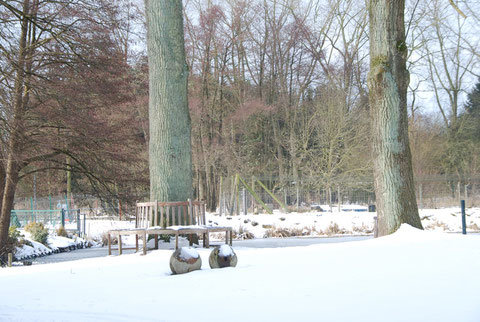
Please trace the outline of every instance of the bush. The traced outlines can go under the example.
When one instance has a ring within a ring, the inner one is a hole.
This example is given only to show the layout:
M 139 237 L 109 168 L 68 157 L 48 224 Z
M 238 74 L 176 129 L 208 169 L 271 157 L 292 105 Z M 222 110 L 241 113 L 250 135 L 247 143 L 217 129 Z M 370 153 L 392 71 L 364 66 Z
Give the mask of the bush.
M 47 241 L 49 233 L 42 223 L 33 222 L 30 222 L 25 226 L 25 230 L 31 234 L 32 239 L 45 245 L 47 245 Z
M 17 227 L 15 226 L 11 226 L 10 228 L 9 226 L 8 241 L 7 243 L 14 245 L 18 245 L 19 243 L 19 238 L 22 237 L 23 237 L 17 229 Z
M 67 232 L 64 226 L 61 226 L 56 230 L 57 236 L 65 237 L 69 237 L 68 236 Z
M 6 244 L 2 247 L 0 249 L 0 266 L 4 267 L 7 263 L 7 254 L 9 253 L 13 253 L 14 255 L 17 246 L 20 246 L 20 237 L 22 237 L 16 226 L 11 226 L 13 227 L 9 227 L 8 235 Z
M 5 248 L 7 252 L 11 252 L 14 253 L 15 247 L 20 246 L 20 238 L 24 236 L 18 231 L 16 226 L 10 226 L 9 229 L 6 247 Z

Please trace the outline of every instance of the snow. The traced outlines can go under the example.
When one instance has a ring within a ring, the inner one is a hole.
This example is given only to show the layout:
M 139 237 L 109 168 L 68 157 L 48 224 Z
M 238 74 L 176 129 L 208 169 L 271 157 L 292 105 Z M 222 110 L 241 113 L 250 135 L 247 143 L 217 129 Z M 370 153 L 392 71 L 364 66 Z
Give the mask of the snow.
M 194 225 L 189 225 L 181 226 L 175 225 L 173 226 L 168 226 L 167 229 L 177 230 L 190 229 L 201 229 L 205 228 L 204 226 Z
M 223 257 L 227 257 L 232 256 L 234 255 L 233 251 L 231 247 L 227 245 L 221 245 L 220 248 L 219 252 L 219 256 Z
M 179 257 L 184 260 L 187 261 L 190 259 L 195 259 L 199 257 L 200 256 L 197 251 L 197 250 L 191 247 L 181 247 Z
M 276 209 L 272 215 L 266 214 L 252 214 L 233 216 L 220 216 L 210 212 L 206 214 L 207 224 L 215 226 L 231 226 L 235 232 L 249 231 L 255 238 L 278 237 L 274 232 L 284 230 L 295 236 L 317 237 L 330 236 L 361 235 L 369 235 L 373 234 L 375 212 L 368 212 L 366 207 L 351 205 L 344 205 L 339 213 L 338 207 L 332 207 L 332 212 L 326 211 L 322 212 L 314 210 L 301 213 L 283 213 Z M 423 225 L 426 230 L 436 230 L 450 232 L 462 232 L 460 207 L 455 208 L 431 209 L 419 210 Z M 467 232 L 480 232 L 480 208 L 468 208 L 466 212 Z M 318 205 L 325 209 L 330 209 L 328 205 Z
M 67 248 L 76 244 L 72 239 L 60 236 L 54 236 L 50 235 L 47 241 L 50 247 L 55 248 Z
M 209 269 L 208 259 L 211 249 L 197 249 L 204 263 L 201 270 L 181 275 L 172 275 L 168 266 L 172 250 L 149 251 L 146 256 L 136 254 L 89 259 L 62 263 L 0 269 L 0 284 L 5 291 L 0 294 L 0 321 L 125 321 L 129 320 L 156 321 L 262 321 L 447 321 L 480 321 L 479 291 L 480 287 L 480 235 L 449 234 L 442 232 L 421 231 L 404 224 L 394 235 L 362 241 L 301 247 L 266 249 L 235 248 L 239 260 L 237 268 Z
M 20 228 L 20 234 L 30 245 L 25 244 L 20 247 L 16 247 L 16 251 L 14 255 L 16 261 L 32 259 L 34 258 L 52 254 L 58 252 L 73 249 L 95 246 L 98 244 L 93 241 L 87 241 L 84 239 L 77 236 L 72 236 L 72 238 L 68 238 L 55 235 L 55 231 L 50 231 L 47 241 L 48 246 L 42 244 L 34 240 L 33 239 L 30 233 Z

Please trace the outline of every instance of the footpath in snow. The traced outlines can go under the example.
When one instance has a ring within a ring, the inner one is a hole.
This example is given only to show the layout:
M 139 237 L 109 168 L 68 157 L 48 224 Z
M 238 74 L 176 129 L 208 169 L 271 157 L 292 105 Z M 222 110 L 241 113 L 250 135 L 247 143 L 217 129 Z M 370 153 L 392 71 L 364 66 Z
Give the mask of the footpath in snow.
M 238 257 L 238 267 L 212 270 L 208 265 L 209 249 L 198 249 L 203 262 L 202 270 L 182 275 L 171 275 L 169 267 L 170 250 L 150 251 L 145 257 L 137 254 L 90 259 L 64 263 L 0 269 L 0 283 L 4 291 L 0 296 L 0 321 L 208 321 L 452 321 L 480 321 L 479 289 L 480 285 L 480 238 L 478 234 L 466 235 L 421 231 L 404 224 L 394 235 L 364 241 L 336 244 L 323 244 L 304 247 L 251 249 L 243 248 L 235 249 Z

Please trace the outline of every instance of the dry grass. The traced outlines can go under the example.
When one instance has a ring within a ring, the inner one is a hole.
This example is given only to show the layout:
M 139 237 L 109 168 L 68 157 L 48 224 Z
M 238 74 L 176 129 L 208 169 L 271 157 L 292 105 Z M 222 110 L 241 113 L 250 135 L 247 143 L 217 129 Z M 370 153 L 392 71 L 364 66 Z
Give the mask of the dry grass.
M 242 240 L 247 239 L 254 239 L 254 235 L 246 228 L 240 225 L 238 233 L 235 229 L 233 232 L 233 235 L 234 239 L 238 239 Z
M 287 206 L 287 209 L 289 212 L 304 213 L 315 211 L 307 207 L 298 207 L 298 208 L 295 206 Z
M 373 233 L 373 229 L 368 227 L 368 226 L 363 223 L 362 224 L 361 226 L 354 226 L 353 228 L 353 232 L 358 233 L 364 233 L 369 234 Z
M 475 231 L 480 231 L 480 227 L 475 223 L 471 223 L 473 224 L 467 225 L 467 228 Z
M 56 230 L 57 236 L 65 237 L 69 237 L 68 236 L 66 229 L 62 226 L 61 226 Z
M 304 226 L 303 228 L 297 227 L 289 228 L 285 228 L 277 227 L 273 226 L 273 227 L 265 232 L 264 237 L 265 238 L 271 238 L 269 237 L 278 238 L 294 237 L 301 236 L 309 236 L 313 234 L 311 233 L 317 233 L 315 227 L 310 227 Z

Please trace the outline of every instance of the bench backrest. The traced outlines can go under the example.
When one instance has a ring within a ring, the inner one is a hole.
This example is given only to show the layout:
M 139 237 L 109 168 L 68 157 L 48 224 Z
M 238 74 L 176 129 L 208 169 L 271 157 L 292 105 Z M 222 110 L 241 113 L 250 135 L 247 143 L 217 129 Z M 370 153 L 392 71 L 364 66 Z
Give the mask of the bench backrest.
M 193 201 L 189 200 L 184 202 L 144 202 L 136 204 L 136 228 L 146 228 L 154 226 L 159 226 L 163 228 L 171 226 L 201 225 L 205 225 L 205 201 Z

